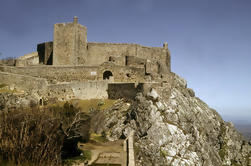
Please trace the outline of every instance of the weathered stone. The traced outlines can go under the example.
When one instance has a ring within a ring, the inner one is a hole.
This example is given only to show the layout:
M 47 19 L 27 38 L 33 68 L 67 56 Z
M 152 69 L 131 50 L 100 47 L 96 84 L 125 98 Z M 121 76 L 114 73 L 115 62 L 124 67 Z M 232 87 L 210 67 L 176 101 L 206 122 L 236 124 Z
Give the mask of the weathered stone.
M 210 108 L 198 98 L 189 96 L 184 96 L 183 92 L 187 90 L 183 80 L 179 80 L 179 77 L 176 77 L 176 81 L 172 90 L 172 97 L 164 99 L 161 95 L 152 95 L 159 98 L 159 102 L 154 102 L 149 99 L 145 98 L 142 94 L 137 94 L 135 103 L 126 111 L 131 112 L 135 112 L 136 116 L 133 120 L 128 117 L 125 124 L 123 121 L 117 121 L 116 125 L 109 129 L 109 133 L 124 131 L 126 133 L 132 130 L 135 130 L 136 140 L 135 145 L 138 150 L 136 158 L 136 165 L 142 166 L 149 165 L 170 165 L 174 166 L 179 165 L 195 165 L 220 166 L 224 164 L 229 165 L 236 163 L 240 165 L 247 165 L 247 161 L 245 158 L 250 154 L 250 145 L 243 143 L 243 139 L 239 133 L 234 128 L 233 124 L 224 122 L 216 111 Z M 121 105 L 116 107 L 116 111 L 112 109 L 107 112 L 109 119 L 123 116 L 125 110 L 121 110 L 118 108 L 123 107 L 124 103 L 120 103 Z M 165 111 L 158 109 L 159 103 L 169 103 Z M 113 140 L 120 139 L 118 134 L 116 139 L 113 134 Z M 105 126 L 109 126 L 109 120 L 107 119 Z M 104 128 L 105 132 L 108 128 Z M 110 137 L 108 133 L 108 138 Z
M 192 89 L 188 88 L 188 92 L 191 97 L 195 97 L 195 93 Z
M 247 159 L 250 155 L 250 146 L 234 128 L 233 124 L 224 122 L 217 112 L 195 96 L 194 90 L 187 88 L 187 81 L 170 71 L 170 54 L 166 44 L 162 47 L 147 47 L 134 44 L 104 43 L 87 43 L 86 27 L 78 24 L 76 17 L 72 23 L 56 24 L 54 28 L 54 42 L 49 44 L 47 52 L 45 47 L 45 51 L 38 49 L 41 65 L 35 65 L 38 58 L 37 54 L 33 56 L 27 55 L 16 60 L 21 67 L 0 66 L 0 77 L 1 83 L 6 84 L 14 90 L 18 89 L 25 92 L 22 97 L 11 94 L 0 94 L 0 109 L 13 106 L 28 105 L 29 101 L 34 100 L 34 104 L 49 101 L 53 99 L 60 100 L 101 98 L 124 99 L 120 100 L 109 109 L 99 112 L 92 117 L 92 130 L 97 133 L 106 135 L 107 139 L 112 141 L 127 137 L 131 131 L 135 131 L 136 165 L 140 166 L 157 165 L 197 165 L 216 166 L 236 164 L 241 165 L 247 165 Z M 87 126 L 81 123 L 82 128 L 76 127 L 71 133 L 74 138 L 89 131 L 81 130 Z M 52 56 L 52 66 L 45 66 L 49 61 Z M 69 143 L 76 144 L 76 140 L 69 139 Z
M 159 96 L 155 89 L 151 89 L 151 91 L 146 95 L 149 97 L 154 100 L 156 100 L 160 97 Z
M 84 64 L 87 56 L 87 29 L 86 27 L 81 25 L 76 22 L 72 22 L 74 23 L 63 23 L 55 24 L 54 27 L 54 31 L 53 52 L 53 65 L 75 65 Z

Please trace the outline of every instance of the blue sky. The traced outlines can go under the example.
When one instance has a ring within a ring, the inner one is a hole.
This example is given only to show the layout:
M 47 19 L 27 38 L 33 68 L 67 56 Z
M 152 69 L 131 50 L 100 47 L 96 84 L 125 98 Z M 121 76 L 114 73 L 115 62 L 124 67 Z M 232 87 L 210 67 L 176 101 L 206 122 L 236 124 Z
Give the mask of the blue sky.
M 148 46 L 162 46 L 163 42 L 167 41 L 171 52 L 172 71 L 185 78 L 188 82 L 188 87 L 194 89 L 197 96 L 203 100 L 210 106 L 214 108 L 227 120 L 242 120 L 251 121 L 251 78 L 251 0 L 70 0 L 1 0 L 0 5 L 0 51 L 3 57 L 17 57 L 36 50 L 36 44 L 41 42 L 53 40 L 53 24 L 61 22 L 71 22 L 74 15 L 79 17 L 79 22 L 88 27 L 88 41 L 105 42 L 137 43 Z

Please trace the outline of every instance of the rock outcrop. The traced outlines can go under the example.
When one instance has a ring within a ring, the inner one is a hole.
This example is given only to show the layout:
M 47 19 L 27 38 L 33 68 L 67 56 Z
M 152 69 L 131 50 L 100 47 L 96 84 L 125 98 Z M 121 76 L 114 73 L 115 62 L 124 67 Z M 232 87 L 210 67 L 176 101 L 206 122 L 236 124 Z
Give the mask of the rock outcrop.
M 232 123 L 224 122 L 218 113 L 194 95 L 194 91 L 188 88 L 185 80 L 174 74 L 170 97 L 166 98 L 158 93 L 153 89 L 147 93 L 138 93 L 135 100 L 131 102 L 126 102 L 122 100 L 118 101 L 114 106 L 96 116 L 103 116 L 104 120 L 96 131 L 101 133 L 105 133 L 109 140 L 115 140 L 127 137 L 129 133 L 133 130 L 135 131 L 135 145 L 136 165 L 140 166 L 161 165 L 181 166 L 182 165 L 211 166 L 234 165 L 240 165 L 244 166 L 249 164 L 250 150 L 250 145 L 243 139 L 242 135 L 237 132 Z

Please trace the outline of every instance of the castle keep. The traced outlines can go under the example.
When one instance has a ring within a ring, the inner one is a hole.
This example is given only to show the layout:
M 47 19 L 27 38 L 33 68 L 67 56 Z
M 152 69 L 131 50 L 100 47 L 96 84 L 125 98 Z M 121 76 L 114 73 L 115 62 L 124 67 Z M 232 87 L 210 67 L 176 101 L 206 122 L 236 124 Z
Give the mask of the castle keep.
M 15 59 L 13 66 L 7 65 L 3 63 L 0 66 L 0 78 L 7 84 L 12 84 L 21 89 L 35 92 L 41 97 L 50 98 L 55 97 L 60 100 L 64 100 L 76 98 L 104 98 L 109 97 L 118 98 L 121 96 L 133 96 L 135 90 L 138 89 L 139 85 L 143 88 L 145 84 L 162 84 L 164 87 L 170 85 L 171 76 L 170 63 L 170 54 L 166 43 L 163 44 L 163 47 L 147 47 L 136 44 L 118 43 L 105 43 L 87 42 L 87 28 L 78 23 L 78 18 L 74 17 L 73 22 L 67 23 L 59 23 L 54 25 L 54 37 L 53 41 L 42 43 L 37 45 L 37 51 Z

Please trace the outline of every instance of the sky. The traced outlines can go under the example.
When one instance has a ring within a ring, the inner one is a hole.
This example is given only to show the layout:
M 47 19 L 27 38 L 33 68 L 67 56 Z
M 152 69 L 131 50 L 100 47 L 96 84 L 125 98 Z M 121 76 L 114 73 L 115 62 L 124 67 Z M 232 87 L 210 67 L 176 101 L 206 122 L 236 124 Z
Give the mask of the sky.
M 143 45 L 148 46 L 162 47 L 163 42 L 167 42 L 171 53 L 171 63 L 172 71 L 187 80 L 188 87 L 194 89 L 196 95 L 221 114 L 225 120 L 245 122 L 251 122 L 251 29 L 251 0 L 1 0 L 0 5 L 0 55 L 2 58 L 11 57 L 17 57 L 31 52 L 36 51 L 36 44 L 53 40 L 53 25 L 56 23 L 71 22 L 74 16 L 78 16 L 80 24 L 87 26 L 88 32 L 88 41 L 95 42 L 136 43 Z

